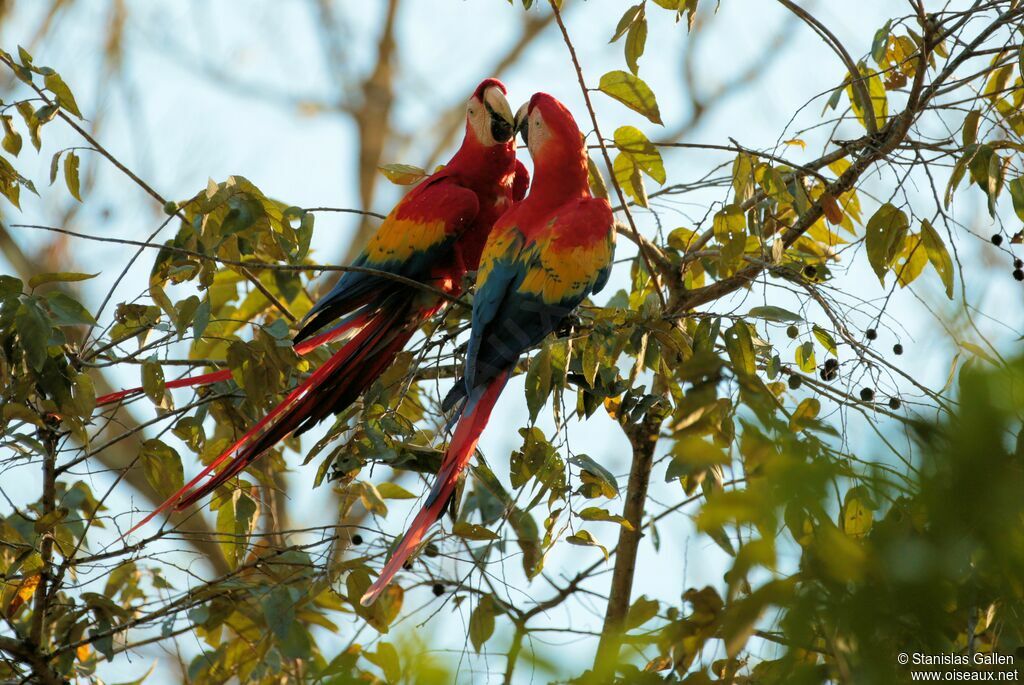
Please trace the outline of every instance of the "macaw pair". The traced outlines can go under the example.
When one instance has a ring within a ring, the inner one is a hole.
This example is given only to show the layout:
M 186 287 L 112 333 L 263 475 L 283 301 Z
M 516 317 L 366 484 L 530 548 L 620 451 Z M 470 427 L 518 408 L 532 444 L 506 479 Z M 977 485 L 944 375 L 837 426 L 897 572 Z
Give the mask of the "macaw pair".
M 445 508 L 474 450 L 493 408 L 520 356 L 557 328 L 579 303 L 605 286 L 611 266 L 614 234 L 612 211 L 607 201 L 590 197 L 585 141 L 570 112 L 552 96 L 539 92 L 513 116 L 500 81 L 487 78 L 468 101 L 464 142 L 448 164 L 419 184 L 395 206 L 354 264 L 431 284 L 451 294 L 459 294 L 464 275 L 478 269 L 465 371 L 443 402 L 444 410 L 453 410 L 458 422 L 434 485 L 423 506 L 378 578 L 361 600 L 371 604 L 398 572 Z M 307 352 L 317 344 L 348 336 L 346 343 L 258 423 L 174 495 L 135 526 L 133 531 L 170 507 L 184 509 L 217 488 L 290 433 L 299 434 L 351 405 L 386 369 L 422 323 L 437 313 L 446 301 L 437 295 L 370 272 L 345 272 L 333 289 L 312 308 L 295 337 L 296 351 Z M 515 132 L 521 132 L 534 161 L 534 179 L 529 195 L 524 198 L 530 177 L 515 156 Z M 181 381 L 179 387 L 202 382 L 218 373 Z M 199 483 L 229 458 L 228 464 L 204 484 Z

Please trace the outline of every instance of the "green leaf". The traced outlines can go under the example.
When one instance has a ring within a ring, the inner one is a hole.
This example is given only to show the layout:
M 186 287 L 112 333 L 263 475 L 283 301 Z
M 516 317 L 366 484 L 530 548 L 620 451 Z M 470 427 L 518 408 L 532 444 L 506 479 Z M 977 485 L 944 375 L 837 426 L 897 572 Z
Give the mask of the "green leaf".
M 469 636 L 475 651 L 479 653 L 481 648 L 490 638 L 494 633 L 497 608 L 492 598 L 488 595 L 483 595 L 470 617 L 469 624 Z
M 0 274 L 0 300 L 13 296 L 21 295 L 24 288 L 24 284 L 21 279 L 12 276 Z
M 30 278 L 28 283 L 30 290 L 44 284 L 54 282 L 76 282 L 90 279 L 99 275 L 99 272 L 92 274 L 73 272 L 47 272 L 49 273 L 36 274 Z
M 710 467 L 717 465 L 725 465 L 729 463 L 729 458 L 722 448 L 696 435 L 684 435 L 677 439 L 671 450 L 672 459 L 666 471 L 666 482 L 686 476 L 705 473 Z
M 495 540 L 499 538 L 497 534 L 485 527 L 477 524 L 473 524 L 465 521 L 459 521 L 453 526 L 452 533 L 457 536 L 469 540 L 482 541 Z
M 629 30 L 624 48 L 625 59 L 628 67 L 633 74 L 638 74 L 638 60 L 644 54 L 648 30 L 646 18 L 642 17 L 632 25 Z
M 825 349 L 833 355 L 837 355 L 837 345 L 833 336 L 827 331 L 815 324 L 812 330 L 814 336 Z
M 595 197 L 605 199 L 609 199 L 608 190 L 602 175 L 599 169 L 591 157 L 588 154 L 588 181 L 591 193 Z
M 962 133 L 962 139 L 964 148 L 968 147 L 976 142 L 979 123 L 981 114 L 980 110 L 974 109 L 965 117 Z
M 46 294 L 47 303 L 56 325 L 87 325 L 96 324 L 95 320 L 87 309 L 75 299 L 60 291 L 51 291 Z
M 608 43 L 614 43 L 622 37 L 641 13 L 644 7 L 642 2 L 627 9 L 620 19 L 613 35 Z
M 656 617 L 660 606 L 658 601 L 646 598 L 646 595 L 641 595 L 630 607 L 623 628 L 627 631 L 639 627 L 648 621 Z
M 747 323 L 739 321 L 725 331 L 724 337 L 727 351 L 734 368 L 738 374 L 753 375 L 756 369 L 756 362 L 751 333 Z
M 653 122 L 660 125 L 663 123 L 654 93 L 644 81 L 628 72 L 617 70 L 605 74 L 600 78 L 599 90 L 633 110 L 643 115 Z
M 1014 210 L 1019 219 L 1024 223 L 1024 177 L 1019 177 L 1012 180 L 1007 183 L 1007 188 L 1010 193 Z
M 872 49 L 871 53 L 872 57 L 880 66 L 885 56 L 887 46 L 890 33 L 892 20 L 890 18 L 875 34 L 872 43 Z
M 869 262 L 881 282 L 884 284 L 884 277 L 902 246 L 909 226 L 909 221 L 905 213 L 890 203 L 884 203 L 868 221 L 866 229 L 866 245 Z
M 290 588 L 285 585 L 278 585 L 263 597 L 261 604 L 267 624 L 275 636 L 280 640 L 285 640 L 288 636 L 296 619 L 295 611 L 296 601 L 291 595 Z
M 657 149 L 640 130 L 632 126 L 621 126 L 614 132 L 614 143 L 621 153 L 629 156 L 633 163 L 654 180 L 660 184 L 664 184 L 666 180 L 666 173 L 661 154 Z
M 50 72 L 44 78 L 44 86 L 57 97 L 57 101 L 60 107 L 77 117 L 81 120 L 82 116 L 74 97 L 70 89 L 63 80 L 60 75 L 55 72 Z
M 579 467 L 585 471 L 596 477 L 609 487 L 612 491 L 617 493 L 618 489 L 617 481 L 614 475 L 607 469 L 586 454 L 578 454 L 570 457 L 569 462 Z
M 941 237 L 928 220 L 923 220 L 921 224 L 921 238 L 929 261 L 942 280 L 948 298 L 953 299 L 954 271 L 953 264 L 949 253 Z
M 154 404 L 159 405 L 162 403 L 166 387 L 164 375 L 162 366 L 153 358 L 144 362 L 141 369 L 142 381 L 142 386 L 144 391 L 147 396 Z
M 799 315 L 783 308 L 769 305 L 770 306 L 759 306 L 751 308 L 748 313 L 748 316 L 760 318 L 775 322 L 801 322 L 805 320 Z
M 417 183 L 428 175 L 425 170 L 417 166 L 405 164 L 396 163 L 383 165 L 378 167 L 388 180 L 397 185 L 412 185 Z
M 382 641 L 378 642 L 376 652 L 363 651 L 362 655 L 381 669 L 389 683 L 399 683 L 402 674 L 399 655 L 397 649 L 389 642 Z
M 546 403 L 551 390 L 551 345 L 545 344 L 532 360 L 527 372 L 525 382 L 525 394 L 531 423 L 535 421 L 540 411 Z
M 15 324 L 21 346 L 30 367 L 37 371 L 41 370 L 46 361 L 48 354 L 47 350 L 51 327 L 48 318 L 32 299 L 22 302 L 15 318 Z
M 746 221 L 741 207 L 736 204 L 729 204 L 713 216 L 713 230 L 716 240 L 721 246 L 719 261 L 725 271 L 732 272 L 736 267 L 745 249 L 746 241 Z
M 182 487 L 184 483 L 184 474 L 181 460 L 179 454 L 171 447 L 158 439 L 148 439 L 141 447 L 140 456 L 147 481 L 160 497 L 168 497 Z

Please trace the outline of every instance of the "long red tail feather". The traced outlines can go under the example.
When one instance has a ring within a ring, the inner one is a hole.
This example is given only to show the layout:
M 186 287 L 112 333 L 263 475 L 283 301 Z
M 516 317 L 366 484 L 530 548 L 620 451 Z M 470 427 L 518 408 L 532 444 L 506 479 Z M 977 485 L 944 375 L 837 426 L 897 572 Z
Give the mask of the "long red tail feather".
M 302 341 L 294 346 L 295 352 L 300 355 L 305 355 L 322 345 L 335 340 L 351 331 L 357 325 L 365 322 L 365 317 L 357 317 L 352 320 L 336 327 Z M 174 380 L 166 382 L 166 387 L 170 389 L 189 387 L 203 386 L 231 379 L 231 371 L 227 369 L 217 371 Z M 96 407 L 104 406 L 143 393 L 143 388 L 139 386 L 117 391 L 98 397 L 96 401 Z
M 241 472 L 261 455 L 291 433 L 317 408 L 322 408 L 326 399 L 319 390 L 335 376 L 342 376 L 340 386 L 347 387 L 355 385 L 360 391 L 369 385 L 392 361 L 397 350 L 391 352 L 391 346 L 380 351 L 377 346 L 390 328 L 388 320 L 379 320 L 371 323 L 355 338 L 325 363 L 326 372 L 314 374 L 301 385 L 302 392 L 295 391 L 256 426 L 232 446 L 230 454 L 237 453 L 226 467 L 207 482 L 178 500 L 173 507 L 179 511 L 192 505 Z M 261 428 L 269 425 L 264 433 L 257 435 Z M 404 336 L 398 350 L 408 338 Z
M 357 341 L 354 339 L 335 354 L 290 393 L 284 400 L 261 419 L 245 434 L 209 464 L 196 476 L 136 524 L 121 537 L 123 538 L 143 526 L 155 517 L 174 506 L 180 498 L 191 490 L 242 447 L 254 436 L 286 410 L 307 394 L 310 389 L 315 387 L 327 376 L 337 369 L 350 356 L 351 352 L 345 352 Z M 365 324 L 368 317 L 364 315 L 358 319 L 358 324 Z M 226 470 L 232 470 L 230 465 Z
M 508 378 L 508 371 L 493 379 L 476 397 L 470 398 L 456 428 L 433 486 L 422 507 L 377 579 L 364 594 L 360 601 L 363 606 L 370 606 L 390 583 L 422 540 L 434 522 L 438 520 L 455 490 L 460 475 L 467 465 L 477 446 L 480 436 L 486 425 L 495 404 Z

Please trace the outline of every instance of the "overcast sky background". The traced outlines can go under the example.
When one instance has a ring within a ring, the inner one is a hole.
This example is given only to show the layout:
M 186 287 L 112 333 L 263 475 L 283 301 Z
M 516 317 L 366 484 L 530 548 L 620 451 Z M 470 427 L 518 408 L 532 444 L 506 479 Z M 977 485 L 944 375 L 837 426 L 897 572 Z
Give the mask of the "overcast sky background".
M 212 64 L 244 84 L 265 84 L 268 90 L 301 95 L 330 93 L 335 75 L 326 72 L 311 2 L 129 0 L 125 78 L 111 81 L 102 77 L 100 50 L 109 2 L 85 0 L 66 13 L 45 42 L 34 49 L 36 63 L 56 68 L 73 89 L 84 115 L 104 114 L 100 142 L 166 197 L 183 199 L 233 173 L 248 177 L 269 195 L 299 206 L 357 207 L 355 126 L 340 114 L 310 114 L 266 100 L 248 87 L 222 89 L 201 65 Z M 823 42 L 770 1 L 724 0 L 714 16 L 714 2 L 703 1 L 700 43 L 692 69 L 704 97 L 758 61 L 772 60 L 754 82 L 719 104 L 685 140 L 728 145 L 730 136 L 749 148 L 770 149 L 819 121 L 826 94 L 843 79 L 843 69 Z M 413 143 L 386 161 L 423 165 L 440 132 L 428 127 L 432 114 L 466 98 L 497 58 L 517 38 L 520 9 L 501 0 L 409 0 L 400 12 L 397 127 L 415 134 Z M 981 237 L 960 239 L 956 246 L 968 263 L 987 267 L 969 275 L 970 300 L 983 330 L 1007 350 L 1020 335 L 1022 320 L 1020 290 L 1010 277 L 1008 262 L 984 242 L 994 229 L 975 192 L 957 200 L 956 214 Z M 720 583 L 725 557 L 708 538 L 695 536 L 685 516 L 661 528 L 662 551 L 642 543 L 635 592 L 677 603 L 684 588 Z M 911 290 L 893 293 L 884 314 L 908 352 L 900 362 L 908 373 L 935 388 L 944 382 L 954 350 L 923 305 L 952 318 L 936 274 L 929 268 Z M 124 176 L 94 155 L 83 153 L 83 166 L 100 177 L 70 227 L 90 233 L 142 240 L 163 220 L 159 208 Z M 585 132 L 591 129 L 564 44 L 552 25 L 503 78 L 514 110 L 536 90 L 545 90 L 567 103 Z M 639 73 L 656 91 L 667 130 L 673 130 L 690 115 L 681 77 L 683 45 L 693 38 L 664 11 L 649 3 L 650 35 Z M 589 82 L 595 85 L 603 72 L 624 67 L 621 44 L 607 45 L 625 1 L 567 2 L 566 20 Z M 818 2 L 813 9 L 858 59 L 869 51 L 874 31 L 904 3 L 867 0 L 855 3 Z M 430 624 L 432 645 L 450 651 L 463 683 L 500 679 L 501 657 L 474 657 L 464 638 L 469 604 L 445 608 Z M 481 445 L 490 465 L 505 478 L 508 453 L 521 443 L 514 429 L 526 421 L 522 378 L 509 384 Z M 623 479 L 628 469 L 628 445 L 616 427 L 599 411 L 590 422 L 572 425 L 569 435 L 574 451 L 588 453 Z M 85 285 L 86 305 L 95 308 L 134 249 L 74 241 L 66 269 L 103 273 Z M 337 2 L 337 12 L 346 18 L 352 73 L 363 74 L 372 64 L 384 3 Z M 696 225 L 723 195 L 717 190 L 677 196 L 654 207 L 664 229 Z M 310 526 L 335 520 L 320 490 L 310 493 L 315 468 L 296 469 L 289 477 L 297 521 Z M 857 266 L 834 283 L 865 299 L 853 317 L 864 328 L 892 288 L 882 288 L 859 253 Z M 44 128 L 42 155 L 26 145 L 18 167 L 43 189 L 52 152 L 81 142 L 59 121 Z M 319 215 L 313 243 L 313 259 L 329 263 L 345 253 L 356 222 L 346 215 Z M 4 221 L 52 224 L 72 200 L 58 186 L 37 198 L 24 194 L 21 215 L 4 204 Z M 675 149 L 664 153 L 671 183 L 694 181 L 731 156 Z M 21 2 L 2 28 L 2 46 L 10 52 L 36 29 L 43 3 Z M 633 124 L 658 140 L 660 129 L 604 96 L 594 96 L 605 136 L 622 124 Z M 866 421 L 853 414 L 833 417 L 862 458 L 884 457 Z M 594 643 L 585 639 L 568 649 L 535 641 L 526 648 L 577 670 L 591 660 Z M 548 625 L 598 631 L 604 606 L 553 611 Z M 551 575 L 569 574 L 601 553 L 561 544 L 545 564 Z M 129 664 L 123 660 L 100 671 L 114 681 L 136 678 L 161 651 L 147 647 Z M 819 156 L 830 128 L 800 133 L 808 149 L 780 146 L 777 151 L 799 162 Z M 143 292 L 152 258 L 147 254 L 132 270 L 115 303 Z M 651 498 L 663 503 L 680 498 L 679 484 L 664 483 L 662 467 L 655 472 Z M 742 312 L 765 301 L 758 289 L 714 310 Z M 386 213 L 403 190 L 383 182 L 372 210 Z M 864 189 L 887 198 L 893 184 L 890 172 L 869 177 Z M 25 502 L 35 499 L 36 475 L 24 468 L 12 476 L 24 480 Z M 51 239 L 51 235 L 18 233 L 19 243 L 31 252 Z M 615 526 L 587 525 L 608 546 L 614 545 Z M 391 536 L 400 532 L 403 520 L 396 507 L 382 527 Z M 130 508 L 129 492 L 117 492 L 107 503 L 114 512 Z M 787 25 L 789 30 L 776 54 L 765 55 L 765 46 Z M 524 663 L 516 682 L 546 682 L 543 674 L 532 675 Z M 770 303 L 797 309 L 801 304 L 770 291 Z M 117 375 L 125 386 L 138 383 L 138 366 Z M 626 283 L 623 266 L 599 301 Z M 656 224 L 653 214 L 638 211 L 641 226 L 650 234 Z M 862 134 L 854 123 L 835 131 L 840 140 Z M 175 682 L 173 668 L 159 669 L 152 682 Z M 109 475 L 90 476 L 95 493 L 109 487 Z M 771 339 L 783 346 L 783 361 L 792 361 L 792 348 L 781 334 Z M 551 589 L 539 580 L 525 590 L 546 598 Z M 883 331 L 879 349 L 888 350 L 898 337 Z M 428 613 L 422 611 L 401 626 L 413 630 Z M 885 394 L 910 390 L 881 379 Z M 1000 214 L 1010 218 L 1009 198 L 1002 198 Z M 348 643 L 351 624 L 344 624 L 339 644 Z M 409 608 L 427 602 L 426 596 L 406 599 Z M 632 254 L 629 244 L 620 240 L 620 257 Z M 196 470 L 184 450 L 186 476 Z M 540 425 L 550 433 L 552 422 L 548 416 Z M 498 636 L 490 646 L 500 648 L 506 637 Z M 864 198 L 867 217 L 876 205 Z M 140 402 L 137 417 L 152 410 Z M 910 188 L 911 198 L 928 189 Z

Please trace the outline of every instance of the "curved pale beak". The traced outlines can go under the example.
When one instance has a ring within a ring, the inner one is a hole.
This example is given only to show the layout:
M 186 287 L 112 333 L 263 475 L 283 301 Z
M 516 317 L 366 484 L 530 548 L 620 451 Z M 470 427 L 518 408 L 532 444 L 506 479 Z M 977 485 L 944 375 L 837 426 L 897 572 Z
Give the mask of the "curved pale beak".
M 515 115 L 514 120 L 515 132 L 521 135 L 524 145 L 528 145 L 528 127 L 529 101 L 521 106 Z
M 509 141 L 515 134 L 515 121 L 509 104 L 499 87 L 491 86 L 484 91 L 483 98 L 483 103 L 490 116 L 491 122 L 491 133 L 496 142 L 503 143 Z

